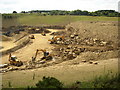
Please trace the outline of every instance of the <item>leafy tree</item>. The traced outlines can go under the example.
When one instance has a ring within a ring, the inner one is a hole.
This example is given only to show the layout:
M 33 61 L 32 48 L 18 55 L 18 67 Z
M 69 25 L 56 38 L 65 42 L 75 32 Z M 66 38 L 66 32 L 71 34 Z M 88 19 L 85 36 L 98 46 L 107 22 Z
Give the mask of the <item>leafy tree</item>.
M 82 13 L 82 11 L 80 10 L 74 10 L 73 13 L 73 15 L 81 15 Z
M 82 15 L 89 15 L 89 12 L 87 11 L 82 11 Z
M 25 11 L 21 11 L 21 13 L 27 13 Z
M 13 13 L 18 13 L 15 11 L 13 11 Z
M 22 13 L 29 13 L 27 12 L 32 13 L 40 13 L 40 15 L 43 15 L 43 12 L 45 16 L 48 15 L 80 15 L 93 16 L 105 16 L 112 17 L 116 17 L 120 16 L 120 13 L 115 11 L 116 10 L 100 10 L 92 12 L 89 12 L 85 10 L 86 11 L 78 10 L 80 9 L 71 11 L 59 10 L 34 10 L 26 12 L 24 11 L 20 12 Z M 14 13 L 17 13 L 15 10 Z

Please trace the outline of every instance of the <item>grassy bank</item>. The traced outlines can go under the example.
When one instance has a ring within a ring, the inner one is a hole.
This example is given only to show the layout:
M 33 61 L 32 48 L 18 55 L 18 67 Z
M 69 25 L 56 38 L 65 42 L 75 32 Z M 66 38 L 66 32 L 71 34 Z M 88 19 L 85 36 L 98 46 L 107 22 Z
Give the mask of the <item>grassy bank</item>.
M 63 15 L 64 16 L 60 15 L 62 16 L 57 15 L 53 16 L 42 16 L 38 14 L 9 14 L 11 15 L 7 15 L 6 18 L 4 14 L 3 17 L 4 15 L 5 19 L 4 17 L 2 21 L 3 23 L 4 28 L 6 26 L 13 25 L 11 26 L 16 25 L 21 25 L 25 24 L 30 25 L 37 25 L 35 26 L 44 25 L 64 25 L 68 24 L 72 22 L 79 21 L 118 21 L 118 17 L 111 17 L 95 16 L 77 16 Z M 16 18 L 17 17 L 19 18 Z
M 80 21 L 118 21 L 118 17 L 105 17 L 91 16 L 46 16 L 32 15 L 26 15 L 28 16 L 23 16 L 19 17 L 19 20 L 21 24 L 36 25 L 44 24 L 43 25 L 45 24 L 50 25 L 65 25 L 71 22 Z

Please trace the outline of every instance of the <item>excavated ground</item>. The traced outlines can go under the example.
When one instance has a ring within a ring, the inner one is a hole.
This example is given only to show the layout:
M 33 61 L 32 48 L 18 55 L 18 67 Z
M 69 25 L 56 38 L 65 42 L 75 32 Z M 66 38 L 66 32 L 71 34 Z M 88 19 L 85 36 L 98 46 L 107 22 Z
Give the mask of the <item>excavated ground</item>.
M 93 71 L 97 73 L 100 69 L 101 72 L 105 69 L 105 71 L 112 70 L 112 72 L 117 73 L 117 66 L 115 66 L 119 63 L 117 62 L 119 47 L 118 34 L 117 26 L 117 22 L 76 22 L 70 24 L 66 26 L 66 30 L 57 30 L 47 29 L 52 32 L 50 33 L 49 33 L 45 36 L 40 35 L 42 34 L 32 34 L 36 37 L 35 38 L 32 42 L 32 43 L 12 53 L 12 54 L 17 56 L 19 60 L 23 61 L 24 65 L 23 66 L 18 68 L 13 66 L 12 67 L 8 67 L 6 71 L 7 72 L 7 70 L 12 72 L 4 73 L 4 78 L 2 79 L 7 81 L 3 83 L 6 85 L 8 80 L 12 80 L 15 76 L 19 77 L 19 79 L 23 77 L 25 78 L 27 77 L 22 74 L 18 75 L 18 73 L 22 73 L 26 69 L 27 72 L 25 73 L 29 78 L 24 81 L 20 82 L 21 85 L 26 86 L 21 83 L 27 83 L 27 85 L 29 85 L 30 77 L 32 78 L 31 74 L 29 77 L 28 72 L 40 74 L 42 72 L 40 75 L 44 76 L 45 75 L 51 76 L 51 75 L 59 78 L 64 81 L 69 80 L 68 81 L 72 82 L 79 79 L 82 80 L 79 76 L 79 74 L 82 78 L 83 75 L 81 71 L 85 71 L 86 73 L 84 74 L 85 76 L 87 72 L 91 74 L 89 75 L 93 75 Z M 31 57 L 35 55 L 36 49 L 41 49 L 39 48 L 46 49 L 55 56 L 52 57 L 55 58 L 51 61 L 48 61 L 44 63 L 40 63 L 40 58 L 44 55 L 41 53 L 38 54 L 37 61 L 34 63 L 31 62 Z M 63 40 L 59 39 L 54 43 L 56 44 L 51 44 L 47 41 L 54 35 L 58 35 L 63 36 L 66 38 Z M 8 55 L 4 55 L 2 58 L 2 63 L 8 63 Z M 104 63 L 106 60 L 107 68 L 105 68 L 101 69 L 105 65 Z M 67 68 L 64 70 L 65 66 L 69 66 L 71 68 Z M 35 70 L 35 72 L 32 72 L 32 70 L 27 70 L 29 69 L 33 69 L 33 71 Z M 16 88 L 16 86 L 15 81 L 13 81 L 13 82 Z M 37 79 L 41 76 L 37 75 Z M 40 68 L 41 66 L 41 69 L 36 69 L 34 68 Z M 15 70 L 23 70 L 21 71 L 17 71 Z M 76 76 L 73 78 L 72 80 L 72 76 Z M 30 83 L 31 86 L 34 83 Z M 76 66 L 81 66 L 77 68 L 76 67 Z M 96 68 L 94 71 L 94 66 Z M 42 66 L 43 67 L 45 68 L 43 70 Z M 33 81 L 35 82 L 38 80 Z M 56 71 L 53 70 L 56 69 Z M 49 66 L 51 67 L 46 67 Z M 50 73 L 52 74 L 47 74 Z M 63 74 L 64 71 L 64 75 Z

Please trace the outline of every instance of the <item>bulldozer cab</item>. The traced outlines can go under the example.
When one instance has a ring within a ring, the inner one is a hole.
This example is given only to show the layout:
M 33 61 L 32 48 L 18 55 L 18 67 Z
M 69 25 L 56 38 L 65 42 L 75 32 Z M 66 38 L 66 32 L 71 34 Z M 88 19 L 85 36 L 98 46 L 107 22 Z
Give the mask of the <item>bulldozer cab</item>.
M 18 60 L 16 56 L 12 56 L 10 52 L 9 59 L 9 61 L 11 65 L 18 66 L 18 67 L 23 65 L 23 62 Z
M 13 61 L 17 61 L 17 57 L 15 56 L 11 56 L 11 60 Z

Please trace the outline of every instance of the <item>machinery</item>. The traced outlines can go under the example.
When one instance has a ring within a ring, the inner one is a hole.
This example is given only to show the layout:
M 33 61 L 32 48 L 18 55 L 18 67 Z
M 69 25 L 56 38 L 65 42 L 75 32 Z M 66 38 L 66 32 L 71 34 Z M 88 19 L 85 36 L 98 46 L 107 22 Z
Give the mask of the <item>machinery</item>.
M 46 36 L 45 32 L 42 32 L 41 35 Z
M 44 49 L 37 49 L 35 55 L 35 57 L 31 59 L 33 60 L 31 61 L 35 61 L 38 53 L 40 51 L 42 51 L 44 55 L 41 59 L 42 60 L 52 60 L 52 55 L 48 53 L 50 52 L 48 52 Z
M 35 39 L 34 35 L 32 35 L 28 37 L 31 39 Z
M 9 61 L 11 65 L 18 66 L 18 67 L 23 65 L 23 62 L 18 60 L 16 56 L 12 56 L 10 53 L 9 57 Z
M 53 36 L 52 38 L 47 41 L 50 41 L 50 44 L 57 44 L 57 40 L 58 41 L 64 40 L 64 36 Z

